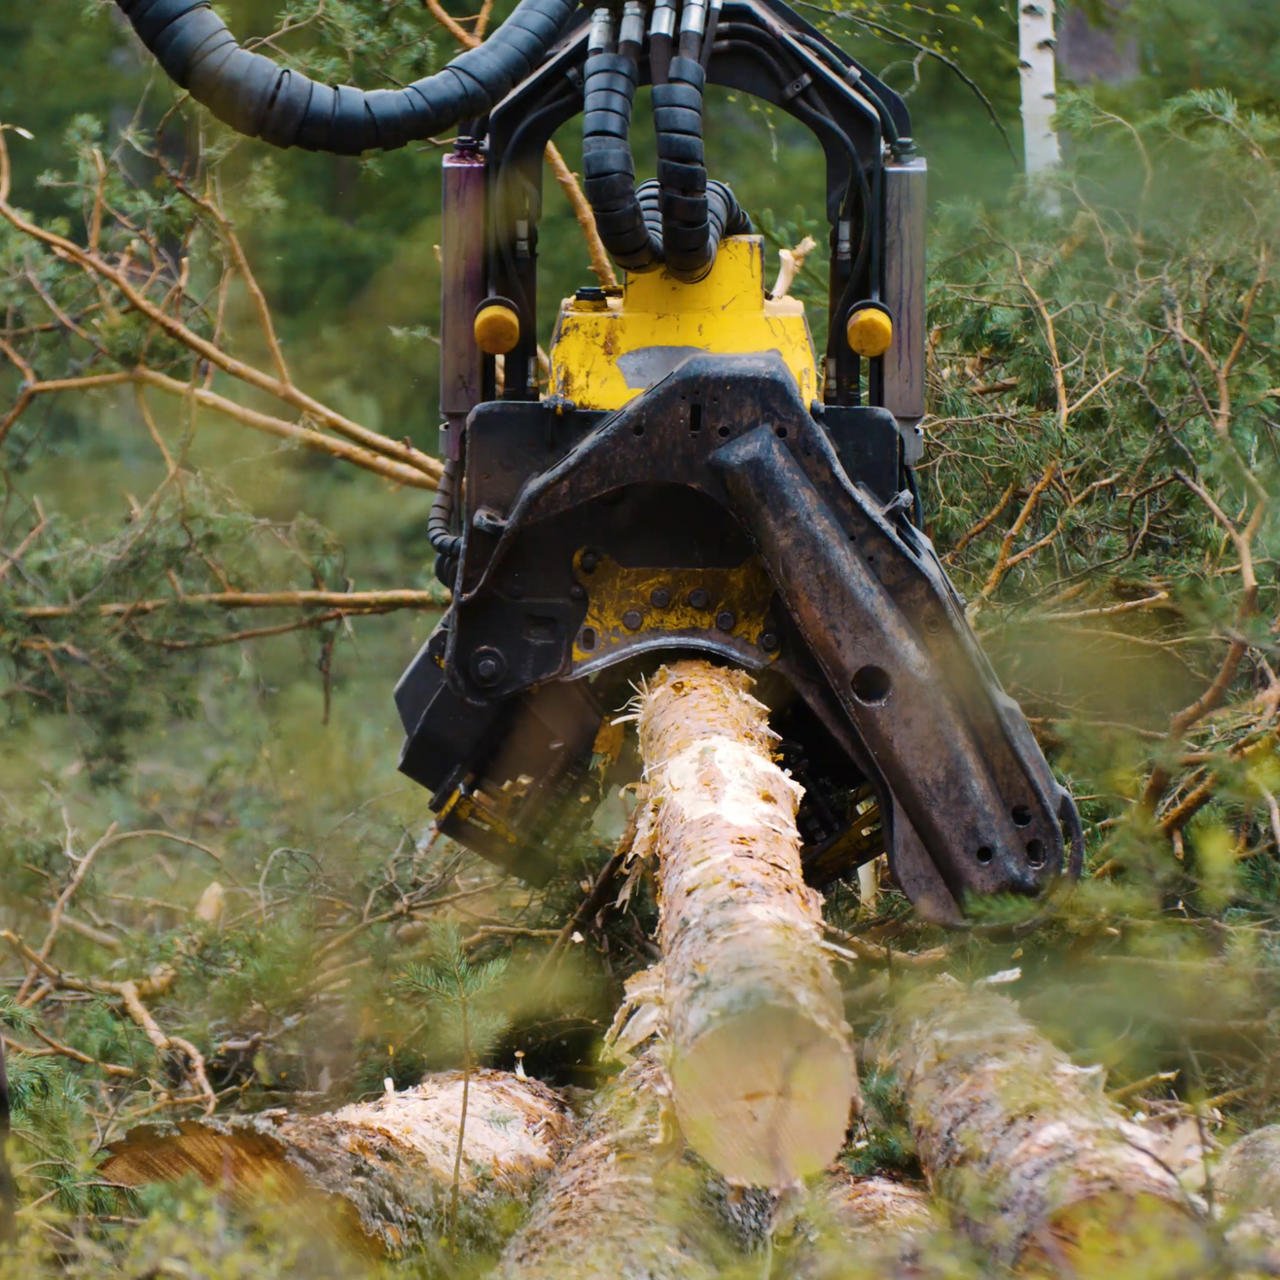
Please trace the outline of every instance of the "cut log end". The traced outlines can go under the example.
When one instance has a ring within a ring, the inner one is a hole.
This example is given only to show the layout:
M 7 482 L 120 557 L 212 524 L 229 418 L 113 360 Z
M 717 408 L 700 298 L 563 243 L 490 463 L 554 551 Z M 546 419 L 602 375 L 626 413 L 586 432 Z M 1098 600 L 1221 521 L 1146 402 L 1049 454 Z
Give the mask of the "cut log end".
M 1222 1207 L 1229 1242 L 1241 1257 L 1251 1257 L 1264 1263 L 1258 1270 L 1270 1274 L 1280 1274 L 1280 1125 L 1270 1125 L 1243 1137 L 1230 1148 L 1214 1172 L 1214 1184 Z
M 730 1182 L 755 1186 L 781 1186 L 819 1172 L 835 1158 L 845 1138 L 856 1082 L 852 1055 L 843 1036 L 823 1033 L 807 1015 L 794 1009 L 764 1006 L 715 1026 L 672 1056 L 671 1071 L 676 1117 L 689 1144 Z
M 347 1244 L 395 1256 L 441 1235 L 456 1173 L 459 1196 L 479 1225 L 505 1201 L 523 1199 L 550 1172 L 575 1127 L 563 1100 L 539 1082 L 484 1069 L 471 1072 L 467 1087 L 465 1138 L 456 1168 L 459 1129 L 463 1118 L 463 1073 L 442 1073 L 413 1088 L 316 1116 L 273 1111 L 256 1116 L 182 1123 L 176 1129 L 141 1127 L 114 1146 L 102 1169 L 105 1178 L 129 1188 L 194 1176 L 238 1207 L 252 1212 L 266 1203 L 289 1206 L 295 1218 L 309 1225 L 324 1222 L 326 1233 Z
M 128 1189 L 192 1178 L 215 1190 L 238 1210 L 252 1214 L 265 1203 L 288 1206 L 296 1221 L 317 1220 L 325 1222 L 327 1234 L 353 1248 L 363 1248 L 370 1239 L 352 1205 L 305 1176 L 289 1159 L 286 1148 L 272 1137 L 250 1129 L 220 1130 L 200 1122 L 181 1124 L 176 1131 L 145 1127 L 132 1131 L 125 1140 L 115 1146 L 102 1171 L 105 1178 Z

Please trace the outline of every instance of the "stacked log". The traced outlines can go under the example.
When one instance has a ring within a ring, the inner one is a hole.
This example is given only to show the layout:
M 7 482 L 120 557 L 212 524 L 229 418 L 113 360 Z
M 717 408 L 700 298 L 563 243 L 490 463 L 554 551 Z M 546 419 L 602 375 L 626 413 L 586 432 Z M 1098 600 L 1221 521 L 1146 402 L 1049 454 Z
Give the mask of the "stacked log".
M 883 1176 L 859 1176 L 837 1168 L 824 1175 L 793 1210 L 789 1223 L 778 1231 L 780 1250 L 772 1275 L 778 1280 L 845 1280 L 889 1276 L 905 1280 L 924 1280 L 934 1274 L 925 1258 L 926 1247 L 943 1229 L 924 1190 Z
M 271 1110 L 253 1116 L 185 1122 L 170 1128 L 141 1127 L 113 1147 L 101 1173 L 107 1180 L 130 1187 L 194 1176 L 241 1208 L 255 1209 L 266 1199 L 294 1209 L 307 1222 L 321 1222 L 344 1242 L 394 1258 L 445 1236 L 455 1225 L 449 1219 L 456 1171 L 459 1196 L 471 1221 L 482 1220 L 514 1201 L 526 1201 L 566 1149 L 575 1125 L 561 1097 L 541 1083 L 496 1070 L 475 1070 L 469 1076 L 464 1120 L 462 1072 L 441 1073 L 411 1088 L 314 1116 Z M 457 1156 L 460 1125 L 464 1127 L 461 1160 Z
M 919 1162 L 933 1194 L 885 1177 L 856 1177 L 831 1162 L 842 1145 L 858 1086 L 841 994 L 822 947 L 820 900 L 802 881 L 795 817 L 800 790 L 774 763 L 765 708 L 751 696 L 749 677 L 701 661 L 663 668 L 641 695 L 638 719 L 647 793 L 636 820 L 635 853 L 656 870 L 661 962 L 627 985 L 637 1008 L 615 1042 L 621 1051 L 647 1046 L 598 1096 L 580 1135 L 560 1097 L 540 1084 L 495 1071 L 471 1072 L 461 1161 L 456 1161 L 464 1093 L 462 1073 L 445 1073 L 406 1091 L 313 1117 L 282 1112 L 136 1131 L 114 1149 L 103 1175 L 129 1186 L 195 1174 L 239 1204 L 255 1206 L 265 1195 L 322 1211 L 349 1239 L 393 1257 L 440 1239 L 456 1196 L 473 1215 L 516 1201 L 534 1206 L 500 1257 L 498 1280 L 696 1280 L 760 1270 L 750 1251 L 776 1241 L 770 1274 L 795 1280 L 841 1280 L 890 1274 L 920 1280 L 956 1272 L 935 1202 L 990 1265 L 1025 1276 L 1196 1275 L 1212 1269 L 1203 1210 L 1150 1148 L 1152 1136 L 1132 1123 L 1103 1093 L 1101 1070 L 1078 1068 L 990 987 L 940 979 L 911 990 L 891 1014 L 882 1041 L 903 1090 Z M 1238 1143 L 1217 1170 L 1232 1246 L 1270 1275 L 1280 1269 L 1280 1125 Z
M 1280 1274 L 1280 1125 L 1270 1125 L 1244 1136 L 1229 1149 L 1214 1171 L 1214 1188 L 1222 1209 L 1228 1239 L 1243 1269 L 1247 1274 L 1253 1265 L 1260 1274 Z
M 660 919 L 661 982 L 672 1100 L 680 1130 L 692 1148 L 732 1183 L 782 1188 L 825 1167 L 840 1150 L 858 1093 L 850 1033 L 843 1016 L 841 992 L 821 942 L 821 898 L 803 883 L 795 818 L 801 790 L 772 760 L 776 739 L 768 728 L 766 708 L 749 694 L 749 676 L 701 661 L 682 661 L 660 670 L 642 694 L 637 721 L 649 803 L 638 825 L 637 848 L 655 859 Z
M 1012 1002 L 983 987 L 970 988 L 948 979 L 923 986 L 904 1000 L 889 1027 L 887 1059 L 899 1074 L 920 1159 L 934 1192 L 953 1208 L 974 1240 L 997 1260 L 1023 1271 L 1113 1276 L 1141 1257 L 1148 1276 L 1195 1266 L 1205 1245 L 1200 1212 L 1173 1175 L 1150 1150 L 1150 1135 L 1132 1123 L 1104 1096 L 1100 1069 L 1079 1069 L 1023 1019 Z
M 721 1275 L 733 1254 L 706 1191 L 705 1172 L 682 1158 L 681 1144 L 670 1123 L 665 1070 L 652 1047 L 603 1090 L 580 1138 L 547 1183 L 527 1222 L 508 1244 L 497 1272 L 500 1280 L 694 1280 L 712 1280 Z

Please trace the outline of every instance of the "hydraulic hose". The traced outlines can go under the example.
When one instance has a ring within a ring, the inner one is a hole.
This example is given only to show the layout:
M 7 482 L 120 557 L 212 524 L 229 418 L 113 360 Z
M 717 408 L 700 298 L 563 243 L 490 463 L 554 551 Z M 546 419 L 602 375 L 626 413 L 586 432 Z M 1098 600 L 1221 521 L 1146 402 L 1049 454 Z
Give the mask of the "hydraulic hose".
M 205 0 L 116 0 L 145 46 L 154 54 L 167 74 L 213 114 L 241 133 L 281 146 L 341 154 L 399 147 L 449 129 L 462 120 L 483 115 L 519 81 L 530 74 L 567 25 L 577 7 L 576 0 L 521 0 L 507 21 L 484 43 L 463 53 L 439 72 L 400 89 L 364 91 L 353 87 L 324 85 L 243 48 Z
M 584 70 L 583 151 L 584 192 L 594 213 L 597 230 L 607 251 L 622 268 L 636 273 L 654 269 L 662 262 L 662 235 L 658 200 L 649 200 L 648 217 L 635 187 L 634 162 L 629 139 L 639 70 L 633 51 L 640 45 L 627 28 L 626 18 L 619 52 L 612 52 L 612 22 L 608 10 L 598 10 L 593 20 L 591 40 Z M 643 17 L 637 34 L 643 36 Z
M 702 140 L 702 95 L 706 76 L 700 59 L 705 7 L 703 0 L 687 0 L 680 33 L 679 55 L 667 61 L 675 9 L 671 3 L 654 5 L 650 34 L 654 115 L 657 138 L 658 178 L 636 187 L 634 162 L 629 140 L 635 94 L 639 78 L 637 58 L 644 37 L 644 8 L 635 0 L 625 3 L 615 51 L 612 11 L 605 5 L 595 9 L 584 72 L 583 152 L 584 186 L 604 247 L 624 269 L 640 273 L 664 265 L 677 278 L 694 283 L 708 274 L 723 235 L 750 232 L 751 224 L 727 186 L 707 179 Z
M 453 528 L 453 516 L 458 494 L 459 475 L 458 460 L 451 458 L 445 462 L 427 524 L 428 540 L 437 557 L 435 568 L 436 577 L 446 586 L 453 587 L 463 539 Z
M 686 47 L 697 52 L 696 42 L 685 38 L 688 32 L 682 30 L 680 55 L 671 59 L 666 83 L 653 85 L 652 96 L 657 143 L 657 169 L 660 198 L 663 254 L 667 268 L 677 278 L 694 283 L 711 271 L 722 236 L 749 233 L 752 225 L 727 186 L 707 179 L 703 139 L 703 95 L 705 72 L 699 57 L 684 53 Z M 700 21 L 696 33 L 700 40 L 702 32 Z

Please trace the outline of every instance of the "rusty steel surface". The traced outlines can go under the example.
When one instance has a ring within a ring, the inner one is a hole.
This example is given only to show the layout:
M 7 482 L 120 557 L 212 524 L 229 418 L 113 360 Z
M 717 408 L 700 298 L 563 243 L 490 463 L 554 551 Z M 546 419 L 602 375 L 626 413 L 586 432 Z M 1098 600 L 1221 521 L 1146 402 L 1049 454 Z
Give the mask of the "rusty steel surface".
M 552 792 L 576 812 L 591 796 L 566 797 L 583 771 L 600 718 L 627 696 L 631 680 L 674 656 L 697 652 L 757 671 L 786 738 L 794 739 L 816 778 L 813 805 L 825 805 L 811 853 L 844 847 L 852 864 L 868 857 L 866 810 L 853 803 L 870 786 L 879 802 L 881 832 L 898 882 L 928 917 L 955 925 L 969 895 L 1040 894 L 1063 871 L 1068 840 L 1076 850 L 1073 810 L 1015 705 L 1001 690 L 927 541 L 911 521 L 897 428 L 887 410 L 806 406 L 777 355 L 698 355 L 617 413 L 555 413 L 543 404 L 482 405 L 469 428 L 467 524 L 454 603 L 435 641 L 435 657 L 418 671 L 431 690 L 407 700 L 408 771 L 431 785 L 460 839 L 493 847 L 522 874 L 522 825 L 539 818 Z M 556 732 L 520 729 L 551 689 L 592 690 L 569 709 Z M 414 738 L 436 743 L 429 779 L 411 757 Z M 460 724 L 484 707 L 495 728 L 487 741 Z M 457 768 L 446 778 L 437 758 L 452 749 Z

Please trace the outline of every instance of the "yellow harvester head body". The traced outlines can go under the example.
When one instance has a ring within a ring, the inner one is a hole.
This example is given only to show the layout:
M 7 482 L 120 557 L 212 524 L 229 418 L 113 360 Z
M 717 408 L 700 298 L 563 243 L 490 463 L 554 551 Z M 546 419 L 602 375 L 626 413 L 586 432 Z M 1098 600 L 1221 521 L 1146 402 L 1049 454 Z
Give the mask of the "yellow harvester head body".
M 708 276 L 695 283 L 682 282 L 661 269 L 628 276 L 620 291 L 585 290 L 562 303 L 550 351 L 550 394 L 573 401 L 582 410 L 617 410 L 654 385 L 693 353 L 745 354 L 777 351 L 794 378 L 802 400 L 809 404 L 819 396 L 818 369 L 802 302 L 790 297 L 772 299 L 765 291 L 763 238 L 748 234 L 724 239 Z

